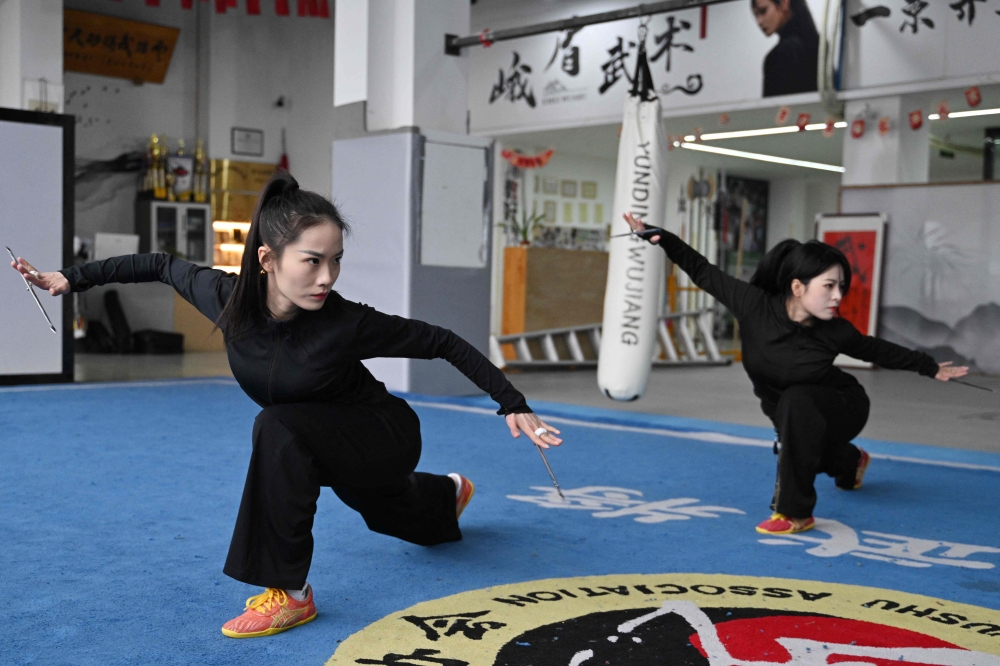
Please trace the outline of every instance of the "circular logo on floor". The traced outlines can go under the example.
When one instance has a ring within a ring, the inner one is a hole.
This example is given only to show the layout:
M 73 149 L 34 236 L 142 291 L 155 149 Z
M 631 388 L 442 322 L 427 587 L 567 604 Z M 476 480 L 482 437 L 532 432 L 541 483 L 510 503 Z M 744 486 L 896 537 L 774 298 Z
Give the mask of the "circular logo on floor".
M 754 664 L 921 666 L 1000 666 L 1000 611 L 876 588 L 787 579 L 695 574 L 657 575 L 619 575 L 541 580 L 470 591 L 422 603 L 381 619 L 345 640 L 327 664 L 371 664 L 423 666 L 604 666 L 608 664 L 738 666 Z

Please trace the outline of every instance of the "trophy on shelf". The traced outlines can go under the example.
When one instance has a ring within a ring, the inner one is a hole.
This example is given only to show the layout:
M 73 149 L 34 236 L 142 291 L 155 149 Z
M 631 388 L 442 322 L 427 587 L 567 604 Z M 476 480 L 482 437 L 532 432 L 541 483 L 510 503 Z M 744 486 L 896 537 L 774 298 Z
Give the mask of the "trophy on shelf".
M 207 184 L 206 157 L 204 147 L 204 140 L 198 137 L 194 159 L 194 171 L 193 194 L 194 201 L 200 203 L 205 203 L 207 200 Z
M 185 143 L 183 139 L 178 139 L 178 149 L 176 154 L 167 156 L 166 161 L 167 178 L 171 180 L 171 185 L 168 189 L 168 199 L 184 202 L 191 201 L 194 166 L 194 159 L 185 153 Z
M 166 137 L 164 136 L 162 140 L 154 133 L 151 139 L 151 180 L 153 196 L 156 199 L 167 199 L 167 187 L 165 169 L 164 165 L 166 152 Z

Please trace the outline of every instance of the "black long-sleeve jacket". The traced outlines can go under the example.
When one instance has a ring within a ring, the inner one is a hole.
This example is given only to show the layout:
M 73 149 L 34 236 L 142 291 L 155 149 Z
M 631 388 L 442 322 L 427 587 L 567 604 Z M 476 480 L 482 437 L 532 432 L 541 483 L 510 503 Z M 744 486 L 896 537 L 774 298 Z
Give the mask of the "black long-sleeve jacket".
M 416 320 L 383 314 L 366 305 L 348 301 L 333 291 L 319 311 L 300 310 L 292 319 L 280 321 L 266 318 L 248 334 L 225 344 L 231 368 L 240 387 L 260 406 L 297 402 L 328 402 L 350 404 L 381 402 L 389 395 L 384 387 L 360 361 L 381 356 L 423 359 L 444 358 L 501 405 L 500 414 L 530 412 L 523 395 L 514 388 L 501 371 L 471 345 L 451 331 Z M 61 270 L 74 292 L 109 283 L 162 282 L 169 285 L 210 320 L 216 322 L 236 283 L 236 275 L 186 262 L 165 253 L 125 255 Z
M 819 36 L 807 6 L 803 3 L 801 8 L 794 11 L 791 19 L 778 31 L 779 43 L 766 55 L 763 66 L 763 96 L 766 97 L 816 91 L 817 87 Z
M 671 260 L 692 278 L 694 283 L 729 309 L 739 322 L 743 364 L 766 414 L 771 415 L 782 392 L 791 385 L 819 384 L 842 388 L 859 385 L 854 377 L 833 365 L 834 359 L 841 353 L 885 368 L 911 370 L 932 378 L 938 371 L 938 365 L 931 356 L 859 332 L 848 320 L 837 317 L 827 321 L 815 319 L 805 326 L 788 318 L 785 300 L 725 273 L 671 232 L 663 232 L 659 243 Z

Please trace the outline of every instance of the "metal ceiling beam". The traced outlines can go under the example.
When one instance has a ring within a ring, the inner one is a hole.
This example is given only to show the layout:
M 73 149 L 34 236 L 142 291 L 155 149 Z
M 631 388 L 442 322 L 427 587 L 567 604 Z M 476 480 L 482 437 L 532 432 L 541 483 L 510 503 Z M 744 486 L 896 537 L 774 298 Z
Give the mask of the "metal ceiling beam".
M 462 37 L 450 34 L 445 35 L 445 54 L 459 56 L 462 48 L 483 44 L 509 40 L 533 35 L 566 30 L 597 24 L 709 5 L 733 1 L 731 0 L 665 0 L 660 2 L 641 4 L 630 8 L 605 12 L 586 16 L 569 18 L 516 28 L 504 29 L 493 31 L 486 30 L 481 34 Z

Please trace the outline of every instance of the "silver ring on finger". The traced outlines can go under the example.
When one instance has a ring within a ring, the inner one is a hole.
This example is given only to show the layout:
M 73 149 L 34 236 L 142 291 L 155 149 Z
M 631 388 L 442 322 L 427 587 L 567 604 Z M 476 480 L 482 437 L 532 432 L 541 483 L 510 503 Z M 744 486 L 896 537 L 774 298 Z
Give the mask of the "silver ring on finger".
M 534 432 L 535 435 L 539 437 L 550 434 L 548 430 L 547 429 L 543 427 L 538 427 Z
M 40 279 L 40 273 L 36 270 L 29 270 L 28 273 L 37 279 Z

